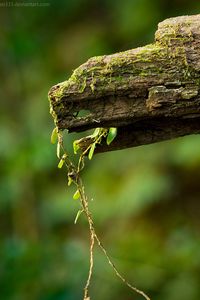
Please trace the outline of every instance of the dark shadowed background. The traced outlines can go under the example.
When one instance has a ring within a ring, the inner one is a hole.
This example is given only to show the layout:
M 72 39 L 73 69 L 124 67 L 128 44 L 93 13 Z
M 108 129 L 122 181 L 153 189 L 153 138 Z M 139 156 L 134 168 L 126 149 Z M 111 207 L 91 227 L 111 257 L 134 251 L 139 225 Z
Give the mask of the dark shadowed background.
M 88 271 L 89 249 L 89 240 L 87 223 L 82 216 L 77 225 L 74 225 L 74 218 L 79 207 L 78 202 L 72 199 L 74 188 L 68 188 L 65 170 L 57 170 L 56 147 L 50 144 L 50 135 L 54 125 L 50 115 L 47 94 L 51 86 L 68 78 L 74 69 L 91 57 L 125 50 L 152 42 L 157 23 L 168 17 L 200 13 L 200 2 L 195 0 L 163 0 L 91 0 L 31 1 L 32 5 L 27 5 L 28 1 L 8 2 L 1 0 L 0 5 L 0 60 L 1 64 L 0 73 L 1 82 L 0 95 L 1 102 L 0 111 L 0 270 L 0 298 L 6 300 L 80 300 Z M 91 206 L 97 229 L 109 253 L 120 270 L 135 285 L 151 295 L 153 300 L 200 300 L 200 136 L 191 136 L 168 142 L 97 155 L 85 166 L 84 180 L 89 196 L 93 199 Z M 143 299 L 126 288 L 115 276 L 100 251 L 96 249 L 95 267 L 91 290 L 92 300 L 116 300 Z M 74 136 L 65 136 L 70 149 Z

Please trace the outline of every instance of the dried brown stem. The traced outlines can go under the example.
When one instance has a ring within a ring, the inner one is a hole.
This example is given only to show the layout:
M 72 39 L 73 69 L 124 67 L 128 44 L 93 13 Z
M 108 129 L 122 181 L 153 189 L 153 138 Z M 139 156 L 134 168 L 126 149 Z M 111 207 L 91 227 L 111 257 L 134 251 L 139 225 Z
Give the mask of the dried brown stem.
M 108 262 L 118 278 L 128 287 L 135 292 L 141 295 L 147 300 L 152 300 L 141 290 L 140 290 L 129 283 L 119 272 L 109 256 L 105 248 L 99 238 L 95 230 L 93 219 L 90 210 L 89 212 L 88 201 L 87 196 L 86 196 L 84 191 L 84 187 L 80 178 L 79 178 L 77 182 L 77 187 L 80 193 L 80 198 L 83 210 L 87 218 L 89 226 L 90 232 L 90 265 L 89 270 L 88 277 L 84 290 L 84 299 L 82 300 L 89 300 L 89 288 L 91 280 L 91 278 L 93 270 L 93 258 L 94 252 L 93 254 L 95 239 L 96 239 L 98 245 L 104 254 Z
M 80 202 L 82 207 L 82 211 L 84 212 L 88 222 L 90 235 L 90 259 L 88 275 L 84 290 L 84 296 L 83 300 L 90 300 L 89 291 L 92 276 L 93 272 L 94 262 L 94 250 L 95 240 L 107 259 L 110 265 L 119 279 L 132 290 L 137 293 L 143 296 L 147 300 L 151 300 L 144 292 L 138 289 L 129 283 L 119 272 L 112 261 L 107 252 L 105 248 L 99 238 L 95 230 L 93 218 L 89 209 L 87 197 L 85 193 L 84 186 L 80 177 L 80 172 L 84 165 L 84 151 L 81 155 L 77 167 L 73 164 L 68 155 L 63 144 L 63 138 L 61 132 L 58 131 L 58 144 L 59 148 L 63 152 L 61 157 L 64 161 L 68 171 L 68 177 L 71 176 L 72 181 L 76 186 L 80 196 Z M 97 139 L 97 141 L 102 138 L 102 132 Z M 60 150 L 58 155 L 60 158 Z M 84 150 L 87 152 L 89 149 Z

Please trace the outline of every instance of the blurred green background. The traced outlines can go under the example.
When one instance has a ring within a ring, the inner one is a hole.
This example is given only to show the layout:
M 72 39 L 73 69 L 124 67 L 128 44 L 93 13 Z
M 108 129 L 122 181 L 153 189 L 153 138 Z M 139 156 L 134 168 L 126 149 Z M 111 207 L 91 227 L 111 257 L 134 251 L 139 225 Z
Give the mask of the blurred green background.
M 195 0 L 150 0 L 70 0 L 52 1 L 46 0 L 47 5 L 30 7 L 0 6 L 0 15 L 1 25 L 0 36 L 1 66 L 0 71 L 1 81 L 0 96 L 1 100 L 0 115 L 0 167 L 0 298 L 6 300 L 82 300 L 82 291 L 87 277 L 89 254 L 89 240 L 87 223 L 82 216 L 76 226 L 73 220 L 79 207 L 78 202 L 71 199 L 75 189 L 67 187 L 65 170 L 57 170 L 56 147 L 50 144 L 50 135 L 54 125 L 50 115 L 47 94 L 51 86 L 68 78 L 74 69 L 86 61 L 89 57 L 121 51 L 152 42 L 157 23 L 168 17 L 187 14 L 195 14 L 200 12 L 200 2 Z M 115 263 L 129 280 L 149 294 L 155 300 L 200 300 L 200 136 L 190 136 L 168 142 L 97 155 L 86 166 L 83 176 L 88 194 L 92 198 L 91 207 L 98 232 Z M 95 267 L 91 290 L 92 300 L 128 299 L 143 299 L 126 288 L 115 276 L 100 251 L 96 248 Z M 74 135 L 66 137 L 68 145 L 72 143 Z

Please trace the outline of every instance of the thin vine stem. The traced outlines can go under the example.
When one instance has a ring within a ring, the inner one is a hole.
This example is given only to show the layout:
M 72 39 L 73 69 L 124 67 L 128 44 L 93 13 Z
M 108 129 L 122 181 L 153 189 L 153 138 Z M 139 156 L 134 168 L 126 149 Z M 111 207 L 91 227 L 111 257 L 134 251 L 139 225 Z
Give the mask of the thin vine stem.
M 90 234 L 92 237 L 93 240 L 94 236 L 96 240 L 98 245 L 104 254 L 108 262 L 114 271 L 117 277 L 126 285 L 135 292 L 141 295 L 147 300 L 151 300 L 143 291 L 135 287 L 128 282 L 120 273 L 117 269 L 114 263 L 113 263 L 101 241 L 96 233 L 94 226 L 93 219 L 89 210 L 88 205 L 87 196 L 86 198 L 85 193 L 82 193 L 82 189 L 83 187 L 81 182 L 81 185 L 78 186 L 82 188 L 80 188 L 81 200 L 83 204 L 84 205 L 82 205 L 87 218 L 90 225 Z M 92 249 L 92 254 L 91 252 L 91 247 L 90 249 L 90 256 L 91 258 L 91 253 L 93 256 L 93 247 Z M 88 276 L 89 281 L 91 280 L 91 276 Z M 88 288 L 90 283 L 88 282 L 87 288 Z M 93 260 L 92 262 L 92 268 L 93 266 Z M 93 245 L 94 247 L 94 242 Z M 90 270 L 91 272 L 91 267 Z
M 96 233 L 95 234 L 95 238 L 98 244 L 98 245 L 104 254 L 108 262 L 114 271 L 116 275 L 121 281 L 125 283 L 126 287 L 127 286 L 135 292 L 141 295 L 147 300 L 151 300 L 143 291 L 135 287 L 128 282 L 119 272 L 116 267 L 107 253 L 106 249 L 105 248 L 102 244 L 102 243 Z
M 85 194 L 84 187 L 80 178 L 78 177 L 77 183 L 76 184 L 80 194 L 80 199 L 82 207 L 87 219 L 89 225 L 90 237 L 90 262 L 88 276 L 85 287 L 84 288 L 84 300 L 88 300 L 90 299 L 89 294 L 89 289 L 91 281 L 92 273 L 93 273 L 94 259 L 94 253 L 95 237 L 95 233 L 94 229 L 93 220 L 91 216 L 91 214 L 88 207 L 88 202 L 87 197 Z
M 87 197 L 85 191 L 83 183 L 80 177 L 80 173 L 84 166 L 84 158 L 87 153 L 91 147 L 91 144 L 87 148 L 80 156 L 77 167 L 74 164 L 70 159 L 64 147 L 62 134 L 58 131 L 58 142 L 59 146 L 63 153 L 62 158 L 63 159 L 68 171 L 68 179 L 70 176 L 72 183 L 73 181 L 76 186 L 80 196 L 80 204 L 88 222 L 89 227 L 90 239 L 90 251 L 89 268 L 87 280 L 84 289 L 84 296 L 83 300 L 90 300 L 89 292 L 89 288 L 90 288 L 94 265 L 94 253 L 95 239 L 97 244 L 105 256 L 109 264 L 118 278 L 128 287 L 132 290 L 138 294 L 142 296 L 147 300 L 151 300 L 143 291 L 130 284 L 121 274 L 118 270 L 115 265 L 112 261 L 96 232 L 92 215 L 89 209 L 89 205 Z M 103 135 L 96 139 L 95 143 L 99 143 Z

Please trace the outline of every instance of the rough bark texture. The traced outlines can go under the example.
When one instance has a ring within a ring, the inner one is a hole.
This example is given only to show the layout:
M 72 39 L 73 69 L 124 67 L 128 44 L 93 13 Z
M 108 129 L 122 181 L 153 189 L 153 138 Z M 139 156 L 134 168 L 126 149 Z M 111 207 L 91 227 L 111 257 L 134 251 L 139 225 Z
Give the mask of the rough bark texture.
M 51 111 L 56 125 L 60 129 L 67 129 L 71 131 L 83 131 L 87 129 L 99 127 L 118 127 L 118 135 L 109 147 L 103 142 L 96 151 L 106 151 L 119 149 L 151 143 L 200 132 L 200 15 L 195 15 L 167 19 L 159 24 L 155 36 L 155 43 L 146 46 L 111 55 L 100 56 L 92 58 L 75 70 L 70 79 L 51 88 L 49 95 Z

